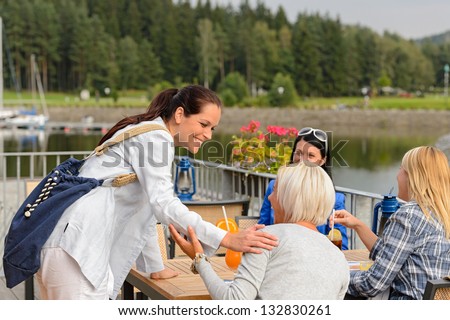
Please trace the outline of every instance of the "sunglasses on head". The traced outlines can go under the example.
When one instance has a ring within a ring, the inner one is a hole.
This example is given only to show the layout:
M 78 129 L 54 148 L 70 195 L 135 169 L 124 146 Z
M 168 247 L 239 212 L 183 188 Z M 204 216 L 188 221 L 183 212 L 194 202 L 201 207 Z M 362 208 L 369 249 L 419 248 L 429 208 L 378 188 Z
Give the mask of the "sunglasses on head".
M 328 138 L 326 132 L 323 132 L 325 131 L 319 129 L 315 129 L 311 127 L 304 127 L 306 128 L 302 128 L 298 133 L 298 136 L 303 136 L 308 135 L 312 133 L 314 136 L 314 137 L 325 144 L 325 153 L 327 153 L 327 142 Z

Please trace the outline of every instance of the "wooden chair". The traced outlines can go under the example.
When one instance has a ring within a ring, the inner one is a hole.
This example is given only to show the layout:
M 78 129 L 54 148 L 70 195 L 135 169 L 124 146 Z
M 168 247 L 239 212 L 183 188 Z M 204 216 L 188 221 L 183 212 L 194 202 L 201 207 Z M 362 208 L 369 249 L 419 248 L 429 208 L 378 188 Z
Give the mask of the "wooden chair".
M 29 180 L 25 180 L 25 197 L 27 197 L 34 189 L 39 183 L 42 180 L 31 179 Z
M 450 276 L 447 276 L 441 279 L 432 280 L 428 280 L 426 285 L 425 290 L 423 297 L 423 300 L 450 300 Z
M 224 207 L 228 218 L 234 219 L 237 216 L 247 216 L 249 207 L 250 201 L 247 197 L 246 199 L 230 200 L 199 201 L 189 201 L 183 202 L 189 209 L 191 211 L 198 213 L 202 218 L 202 219 L 215 225 L 219 219 L 224 217 L 222 206 Z M 176 243 L 170 237 L 170 258 L 186 256 L 185 255 Z M 221 255 L 225 255 L 225 248 L 220 247 L 215 254 Z
M 224 217 L 222 206 L 224 207 L 228 218 L 234 219 L 235 216 L 247 216 L 250 202 L 248 198 L 247 199 L 229 200 L 200 201 L 195 201 L 183 202 L 189 209 L 191 211 L 198 213 L 202 218 L 202 219 L 211 223 L 216 224 L 218 220 Z
M 257 224 L 258 221 L 260 217 L 258 216 L 235 216 L 235 220 L 240 230 L 241 229 L 246 229 L 256 224 Z
M 156 227 L 158 236 L 158 242 L 160 249 L 162 258 L 164 262 L 168 260 L 169 254 L 169 244 L 167 226 L 160 223 L 157 223 Z

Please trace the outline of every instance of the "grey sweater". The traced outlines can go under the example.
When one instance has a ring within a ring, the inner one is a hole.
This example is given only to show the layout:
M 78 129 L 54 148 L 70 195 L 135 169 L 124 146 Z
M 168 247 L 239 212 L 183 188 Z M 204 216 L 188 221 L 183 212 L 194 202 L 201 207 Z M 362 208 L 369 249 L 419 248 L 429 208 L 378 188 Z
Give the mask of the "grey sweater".
M 198 263 L 196 267 L 213 299 L 228 299 L 232 300 L 243 299 L 262 299 L 266 300 L 283 299 L 291 300 L 314 299 L 324 299 L 331 300 L 344 298 L 349 282 L 349 267 L 343 253 L 322 234 L 296 224 L 277 224 L 266 227 L 262 230 L 278 237 L 279 245 L 271 250 L 263 250 L 263 254 L 244 254 L 233 283 L 225 283 L 213 270 L 210 264 L 203 259 Z

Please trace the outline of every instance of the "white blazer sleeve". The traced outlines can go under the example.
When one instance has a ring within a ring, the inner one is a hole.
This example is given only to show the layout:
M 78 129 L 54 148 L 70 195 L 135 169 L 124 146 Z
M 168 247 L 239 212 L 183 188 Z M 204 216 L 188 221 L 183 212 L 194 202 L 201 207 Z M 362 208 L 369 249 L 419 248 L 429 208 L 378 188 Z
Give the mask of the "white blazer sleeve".
M 189 225 L 193 227 L 207 254 L 212 255 L 218 248 L 226 232 L 210 223 L 202 220 L 201 216 L 194 212 L 190 211 L 174 194 L 173 181 L 171 172 L 172 164 L 174 157 L 174 149 L 173 140 L 170 134 L 161 130 L 146 133 L 132 138 L 133 142 L 127 151 L 129 154 L 130 164 L 137 175 L 140 183 L 148 198 L 152 212 L 158 221 L 167 225 L 173 224 L 178 231 L 187 235 L 187 228 Z

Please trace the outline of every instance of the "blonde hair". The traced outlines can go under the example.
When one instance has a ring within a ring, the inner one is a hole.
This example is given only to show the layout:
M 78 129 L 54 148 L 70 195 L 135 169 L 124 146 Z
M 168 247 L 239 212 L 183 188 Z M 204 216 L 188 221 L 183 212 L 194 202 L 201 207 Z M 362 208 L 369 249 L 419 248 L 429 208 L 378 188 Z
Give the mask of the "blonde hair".
M 450 172 L 448 160 L 444 153 L 435 147 L 426 146 L 422 146 L 409 150 L 404 156 L 402 162 L 402 166 L 408 175 L 408 188 L 409 198 L 415 200 L 425 215 L 430 218 L 432 212 L 443 226 L 447 238 L 450 239 Z
M 335 191 L 331 179 L 325 171 L 317 165 L 306 162 L 300 162 L 300 163 L 280 168 L 277 175 L 277 199 L 285 214 L 284 222 L 293 223 L 300 221 L 306 221 L 316 225 L 320 225 L 325 223 L 334 206 L 335 200 Z

